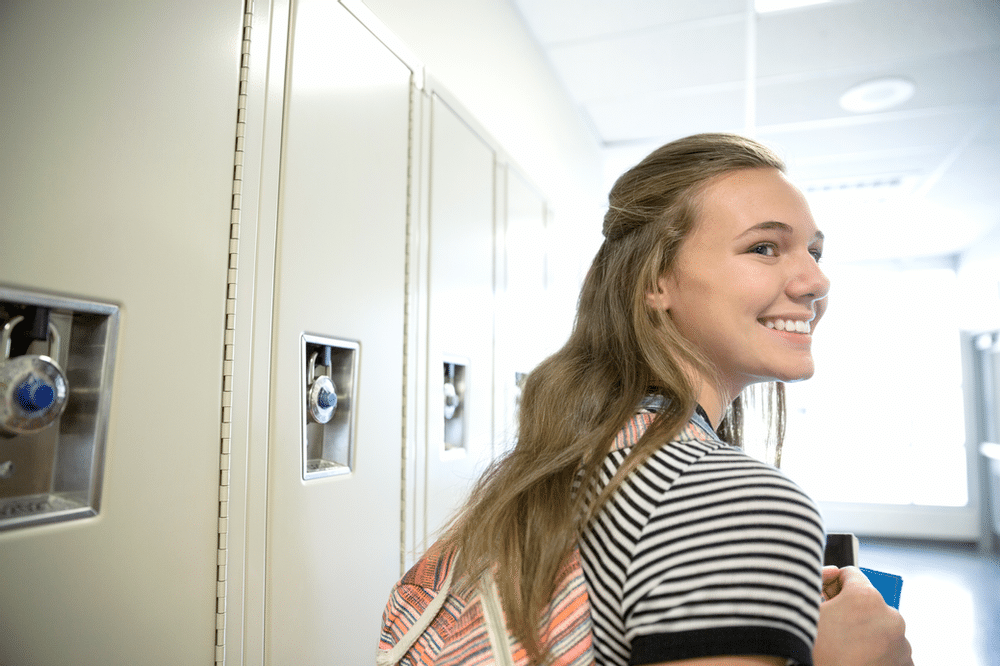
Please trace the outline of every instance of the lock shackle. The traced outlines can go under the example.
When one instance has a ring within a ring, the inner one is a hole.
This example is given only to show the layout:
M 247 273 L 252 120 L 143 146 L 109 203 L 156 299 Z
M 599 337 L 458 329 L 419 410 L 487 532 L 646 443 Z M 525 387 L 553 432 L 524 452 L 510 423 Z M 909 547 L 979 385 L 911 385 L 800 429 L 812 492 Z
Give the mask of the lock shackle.
M 48 326 L 49 332 L 49 356 L 55 359 L 59 349 L 61 340 L 60 335 L 55 325 L 50 322 Z
M 24 316 L 18 315 L 9 320 L 3 327 L 2 332 L 0 332 L 0 351 L 2 355 L 1 361 L 9 360 L 11 348 L 11 338 L 14 328 L 24 320 Z M 61 337 L 56 327 L 53 323 L 49 322 L 48 326 L 49 336 L 49 356 L 54 359 L 58 351 L 61 341 Z M 58 350 L 53 353 L 53 349 Z
M 313 352 L 310 356 L 308 364 L 307 385 L 311 385 L 315 382 L 316 376 L 315 370 L 319 354 L 319 352 Z M 332 363 L 327 360 L 326 371 L 326 376 L 332 380 L 333 377 L 332 372 Z
M 17 315 L 7 322 L 0 333 L 0 350 L 3 356 L 1 360 L 5 360 L 9 359 L 11 344 L 11 335 L 14 328 L 25 319 L 22 315 Z

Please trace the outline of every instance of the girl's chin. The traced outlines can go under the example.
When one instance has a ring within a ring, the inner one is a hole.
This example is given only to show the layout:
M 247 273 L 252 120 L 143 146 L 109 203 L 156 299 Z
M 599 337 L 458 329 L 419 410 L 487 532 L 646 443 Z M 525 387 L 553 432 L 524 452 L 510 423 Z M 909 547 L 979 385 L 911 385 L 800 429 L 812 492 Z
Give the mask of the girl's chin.
M 810 379 L 814 374 L 814 368 L 809 368 L 809 369 L 787 374 L 788 375 L 774 378 L 778 381 L 786 383 L 794 383 Z
M 756 378 L 758 382 L 762 382 L 779 381 L 785 383 L 795 383 L 809 379 L 814 375 L 815 367 L 810 363 L 798 367 L 788 368 L 783 368 L 779 370 L 773 370 L 769 373 Z

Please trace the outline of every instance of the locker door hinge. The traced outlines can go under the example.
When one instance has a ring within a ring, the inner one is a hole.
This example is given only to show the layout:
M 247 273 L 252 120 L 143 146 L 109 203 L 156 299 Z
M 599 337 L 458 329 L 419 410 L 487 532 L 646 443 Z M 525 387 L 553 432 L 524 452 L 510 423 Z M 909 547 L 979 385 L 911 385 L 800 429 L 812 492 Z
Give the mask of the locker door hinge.
M 244 148 L 249 71 L 250 38 L 253 14 L 253 0 L 245 0 L 242 27 L 237 114 L 230 224 L 225 322 L 221 425 L 220 430 L 219 510 L 218 519 L 215 664 L 225 663 L 226 600 L 228 553 L 228 520 L 230 455 L 231 437 L 233 370 L 236 306 L 236 295 Z
M 415 258 L 414 237 L 416 184 L 415 171 L 418 166 L 415 145 L 417 128 L 415 126 L 415 106 L 418 102 L 420 91 L 411 78 L 408 123 L 407 188 L 406 203 L 406 224 L 404 302 L 402 409 L 400 503 L 400 545 L 399 560 L 401 576 L 406 570 L 407 518 L 408 505 L 407 466 L 411 463 L 408 459 L 408 443 L 410 435 L 408 428 L 408 406 L 415 396 L 409 395 L 410 369 L 410 341 L 411 329 L 416 323 L 415 318 L 417 314 L 411 303 L 416 285 L 412 284 Z

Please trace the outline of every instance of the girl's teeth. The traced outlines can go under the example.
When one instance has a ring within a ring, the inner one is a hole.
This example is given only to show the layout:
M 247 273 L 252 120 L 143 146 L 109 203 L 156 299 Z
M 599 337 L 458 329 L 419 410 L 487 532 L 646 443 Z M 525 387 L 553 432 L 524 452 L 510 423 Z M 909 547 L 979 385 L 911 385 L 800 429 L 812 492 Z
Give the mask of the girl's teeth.
M 808 322 L 797 320 L 769 320 L 764 323 L 768 328 L 780 331 L 786 331 L 802 333 L 810 333 L 810 326 Z

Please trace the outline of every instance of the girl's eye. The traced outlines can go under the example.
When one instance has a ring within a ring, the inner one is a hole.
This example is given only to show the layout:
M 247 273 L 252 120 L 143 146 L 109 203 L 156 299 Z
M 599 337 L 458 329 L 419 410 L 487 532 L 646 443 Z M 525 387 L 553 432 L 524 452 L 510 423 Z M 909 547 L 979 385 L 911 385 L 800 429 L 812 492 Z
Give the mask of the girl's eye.
M 821 260 L 823 253 L 821 249 L 810 249 L 810 253 L 818 264 Z
M 765 256 L 777 256 L 777 247 L 772 243 L 760 243 L 750 248 L 749 252 Z

